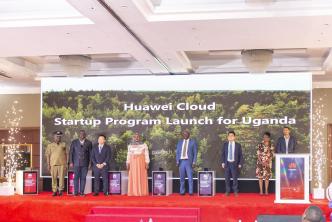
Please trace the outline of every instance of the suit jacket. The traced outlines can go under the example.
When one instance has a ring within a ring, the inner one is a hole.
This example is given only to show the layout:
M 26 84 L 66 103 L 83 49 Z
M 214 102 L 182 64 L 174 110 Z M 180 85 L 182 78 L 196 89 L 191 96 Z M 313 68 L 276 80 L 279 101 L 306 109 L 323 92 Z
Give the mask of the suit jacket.
M 240 144 L 236 142 L 235 143 L 234 159 L 234 163 L 235 161 L 236 165 L 240 165 L 243 166 L 244 161 L 242 152 L 242 148 Z M 228 154 L 228 146 L 229 142 L 227 141 L 226 143 L 225 141 L 222 147 L 221 158 L 221 163 L 224 163 L 226 168 L 228 165 L 228 160 L 227 162 Z
M 90 140 L 85 139 L 83 144 L 82 146 L 79 139 L 74 139 L 76 140 L 73 140 L 70 147 L 69 158 L 69 163 L 74 165 L 75 166 L 79 166 L 88 167 L 90 163 L 90 157 L 92 148 L 92 144 Z
M 104 144 L 100 154 L 99 151 L 99 144 L 95 144 L 92 149 L 91 154 L 91 160 L 93 164 L 93 167 L 97 169 L 96 164 L 99 164 L 106 163 L 106 166 L 103 168 L 109 169 L 109 163 L 111 156 L 111 148 L 109 145 L 105 144 Z
M 196 141 L 193 139 L 189 139 L 189 141 L 187 153 L 189 162 L 192 164 L 196 163 L 197 158 L 198 148 Z M 182 144 L 183 146 L 184 139 L 182 139 L 178 141 L 176 149 L 176 161 L 178 165 L 179 163 L 181 158 Z
M 284 136 L 280 137 L 279 137 L 277 141 L 276 148 L 276 152 L 279 153 L 286 153 L 286 141 L 284 137 Z M 294 153 L 296 145 L 297 141 L 296 143 L 296 138 L 294 136 L 290 136 L 289 138 L 288 147 L 288 153 Z

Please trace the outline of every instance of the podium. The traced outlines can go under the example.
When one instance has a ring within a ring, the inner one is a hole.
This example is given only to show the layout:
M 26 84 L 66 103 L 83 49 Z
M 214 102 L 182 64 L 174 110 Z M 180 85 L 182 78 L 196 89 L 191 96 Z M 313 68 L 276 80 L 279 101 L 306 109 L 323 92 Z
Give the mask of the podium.
M 16 193 L 21 195 L 32 194 L 38 194 L 38 171 L 32 170 L 33 171 L 19 170 L 17 171 L 16 172 Z
M 216 192 L 216 186 L 215 175 L 215 171 L 198 171 L 198 196 L 214 196 Z
M 122 195 L 127 194 L 128 190 L 128 172 L 126 171 L 110 171 L 108 172 L 109 184 L 109 193 L 112 195 Z
M 276 194 L 275 203 L 310 203 L 309 198 L 309 154 L 276 154 L 276 171 Z
M 157 196 L 167 196 L 173 193 L 173 190 L 172 171 L 152 171 L 152 195 Z
M 73 195 L 74 193 L 74 173 L 71 169 L 67 174 L 67 194 L 69 195 Z M 86 177 L 86 183 L 84 191 L 84 194 L 87 194 L 92 193 L 92 172 L 93 171 L 89 170 Z M 78 192 L 80 190 L 79 188 Z M 80 184 L 79 187 L 80 189 Z

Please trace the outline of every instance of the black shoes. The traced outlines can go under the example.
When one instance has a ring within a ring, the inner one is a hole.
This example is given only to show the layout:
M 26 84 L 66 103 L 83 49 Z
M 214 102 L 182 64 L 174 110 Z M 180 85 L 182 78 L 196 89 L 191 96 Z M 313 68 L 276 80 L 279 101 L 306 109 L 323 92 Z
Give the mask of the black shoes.
M 98 193 L 93 193 L 93 196 L 98 196 L 100 194 Z
M 109 194 L 110 193 L 106 192 L 105 191 L 104 196 L 109 196 Z
M 227 193 L 226 191 L 225 196 L 229 196 L 230 195 L 228 191 Z
M 188 195 L 192 196 L 195 194 L 191 193 Z
M 74 196 L 78 196 L 79 194 L 78 193 L 74 193 Z
M 184 196 L 186 194 L 184 193 L 180 193 L 180 195 Z
M 80 193 L 80 196 L 84 197 L 86 195 L 84 193 Z
M 55 196 L 57 196 L 57 192 L 53 192 L 52 194 L 53 198 Z
M 59 191 L 59 192 L 58 196 L 62 196 L 63 195 L 62 191 Z

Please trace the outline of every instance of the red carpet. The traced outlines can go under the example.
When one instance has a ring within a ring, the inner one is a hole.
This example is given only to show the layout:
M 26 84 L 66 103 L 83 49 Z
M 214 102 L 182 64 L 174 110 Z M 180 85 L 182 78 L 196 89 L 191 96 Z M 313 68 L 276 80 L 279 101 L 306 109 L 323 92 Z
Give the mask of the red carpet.
M 62 197 L 51 197 L 51 193 L 43 193 L 36 196 L 21 196 L 17 195 L 10 197 L 0 197 L 0 221 L 10 221 L 21 222 L 34 221 L 53 222 L 57 221 L 64 222 L 74 222 L 85 221 L 85 217 L 89 214 L 92 208 L 98 206 L 143 207 L 177 207 L 200 208 L 200 222 L 218 221 L 223 222 L 236 222 L 240 219 L 244 222 L 254 222 L 258 214 L 277 214 L 300 215 L 308 205 L 302 204 L 274 204 L 274 195 L 265 196 L 261 196 L 257 194 L 241 194 L 237 197 L 232 196 L 226 197 L 220 194 L 214 197 L 182 196 L 176 194 L 166 197 L 160 197 L 152 196 L 144 197 L 110 196 L 106 197 L 102 195 L 95 197 L 89 195 L 85 197 L 64 196 Z M 312 201 L 312 204 L 321 207 L 328 217 L 330 212 L 327 200 L 321 201 Z

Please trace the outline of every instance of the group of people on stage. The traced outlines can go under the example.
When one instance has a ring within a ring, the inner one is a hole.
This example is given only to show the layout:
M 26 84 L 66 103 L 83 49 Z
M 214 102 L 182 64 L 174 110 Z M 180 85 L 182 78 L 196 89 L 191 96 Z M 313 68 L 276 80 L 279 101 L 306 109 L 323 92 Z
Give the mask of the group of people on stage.
M 87 174 L 90 163 L 93 171 L 94 177 L 98 178 L 102 177 L 104 195 L 109 195 L 108 186 L 108 172 L 110 169 L 109 163 L 111 158 L 111 147 L 106 142 L 106 135 L 98 135 L 98 143 L 94 145 L 86 137 L 86 132 L 83 130 L 79 130 L 79 138 L 71 142 L 68 160 L 69 160 L 69 166 L 74 170 L 74 196 L 84 196 L 84 192 Z M 148 187 L 148 178 L 147 171 L 149 167 L 150 158 L 147 144 L 142 142 L 139 133 L 135 133 L 128 147 L 126 163 L 128 174 L 128 196 L 144 196 L 149 194 Z M 271 142 L 271 136 L 269 132 L 264 133 L 262 142 L 257 145 L 257 155 L 256 176 L 259 180 L 260 195 L 264 195 L 263 186 L 265 183 L 265 194 L 268 194 L 268 188 L 269 182 L 272 172 L 272 160 L 275 152 L 280 153 L 293 153 L 296 146 L 296 141 L 295 137 L 290 135 L 290 127 L 283 127 L 283 136 L 278 139 L 275 147 Z M 236 197 L 239 191 L 238 186 L 238 180 L 239 170 L 243 167 L 244 161 L 241 145 L 236 140 L 236 133 L 230 130 L 227 135 L 227 141 L 223 144 L 221 152 L 221 167 L 224 169 L 226 190 L 225 196 L 229 196 L 231 189 L 231 178 L 233 178 L 233 191 Z M 67 155 L 65 142 L 61 142 L 62 132 L 58 131 L 54 133 L 53 142 L 48 145 L 45 152 L 48 168 L 51 174 L 53 196 L 62 195 L 64 188 L 64 178 L 67 171 Z M 188 177 L 189 191 L 189 195 L 193 195 L 193 169 L 196 163 L 198 151 L 198 146 L 196 140 L 191 138 L 188 130 L 182 131 L 182 139 L 178 141 L 176 148 L 176 163 L 179 168 L 180 180 L 180 194 L 184 196 L 186 192 L 185 185 L 185 178 Z M 99 195 L 100 180 L 94 179 L 94 196 Z M 59 186 L 57 186 L 57 178 L 59 178 Z

